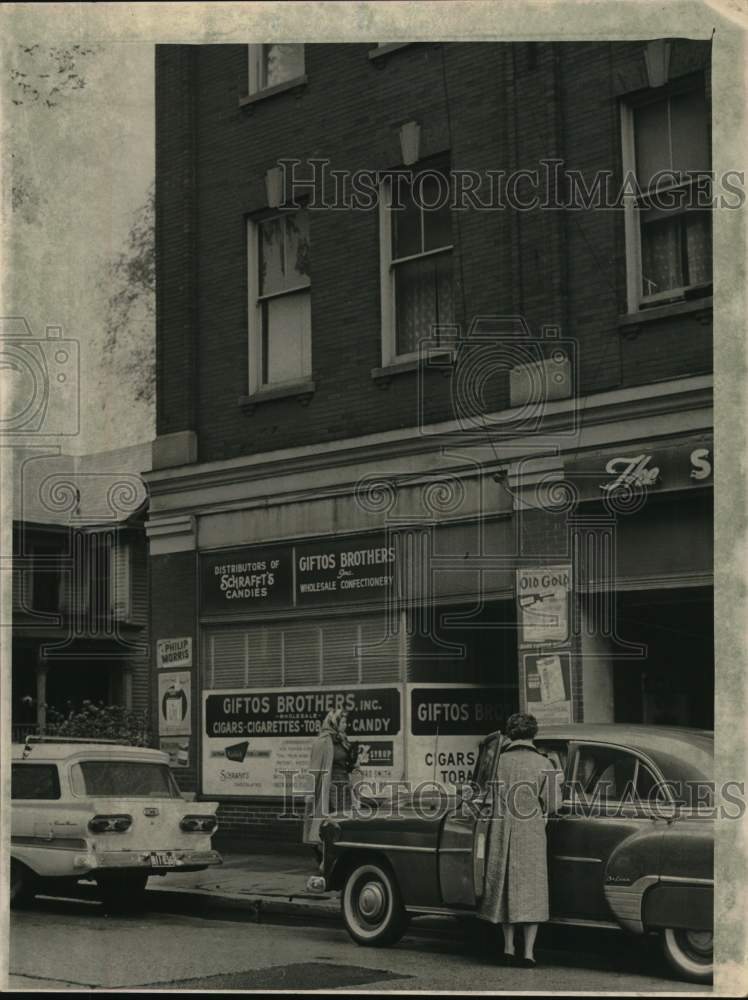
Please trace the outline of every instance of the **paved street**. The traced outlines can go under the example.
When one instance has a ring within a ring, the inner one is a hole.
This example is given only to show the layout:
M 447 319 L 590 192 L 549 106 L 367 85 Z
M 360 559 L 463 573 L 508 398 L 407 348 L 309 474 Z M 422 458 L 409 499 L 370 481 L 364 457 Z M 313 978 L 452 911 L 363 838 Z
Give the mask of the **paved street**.
M 197 912 L 194 900 L 151 893 L 150 911 L 132 916 L 107 916 L 96 902 L 40 899 L 29 909 L 14 912 L 11 920 L 10 989 L 21 990 L 74 988 L 271 989 L 359 989 L 367 991 L 489 990 L 494 991 L 698 991 L 692 986 L 669 979 L 654 950 L 618 935 L 545 928 L 537 952 L 541 964 L 536 970 L 504 969 L 476 941 L 475 926 L 417 920 L 397 947 L 389 949 L 364 949 L 352 943 L 338 921 L 321 919 L 310 923 L 279 916 L 258 924 L 247 913 L 208 906 Z

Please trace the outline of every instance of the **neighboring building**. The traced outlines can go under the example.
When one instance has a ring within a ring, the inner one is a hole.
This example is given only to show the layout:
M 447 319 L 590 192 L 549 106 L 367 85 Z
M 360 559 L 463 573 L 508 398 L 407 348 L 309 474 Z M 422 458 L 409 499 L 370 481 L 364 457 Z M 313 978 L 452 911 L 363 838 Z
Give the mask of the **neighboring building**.
M 12 722 L 14 739 L 23 739 L 30 732 L 43 731 L 55 714 L 80 709 L 84 700 L 145 710 L 149 708 L 148 569 L 144 525 L 147 495 L 140 473 L 150 466 L 150 444 L 90 455 L 65 457 L 42 447 L 14 451 Z
M 544 719 L 713 724 L 711 217 L 680 202 L 697 181 L 671 172 L 710 170 L 710 49 L 708 43 L 675 39 L 665 43 L 470 43 L 158 46 L 156 59 L 158 403 L 149 517 L 153 638 L 178 658 L 154 663 L 153 689 L 163 704 L 165 667 L 179 663 L 192 710 L 184 725 L 183 786 L 222 800 L 222 831 L 298 836 L 298 824 L 276 824 L 284 771 L 305 767 L 312 733 L 327 706 L 341 699 L 352 708 L 353 733 L 371 745 L 368 774 L 384 779 L 459 781 L 469 775 L 476 738 L 525 705 Z M 640 186 L 616 210 L 563 208 L 574 190 L 593 196 L 604 171 L 614 193 L 632 173 Z M 658 209 L 646 195 L 658 170 L 667 169 L 674 209 Z M 548 207 L 532 207 L 534 178 L 507 179 L 521 169 L 549 173 Z M 450 174 L 469 205 L 434 207 Z M 336 187 L 358 206 L 332 208 Z M 471 188 L 462 171 L 478 171 L 482 185 Z

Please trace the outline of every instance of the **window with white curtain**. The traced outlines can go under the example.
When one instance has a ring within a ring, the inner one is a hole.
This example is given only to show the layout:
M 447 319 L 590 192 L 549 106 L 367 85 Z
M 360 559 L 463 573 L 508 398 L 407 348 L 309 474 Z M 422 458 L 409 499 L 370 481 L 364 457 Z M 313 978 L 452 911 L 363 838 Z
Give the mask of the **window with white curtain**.
M 699 87 L 660 94 L 657 90 L 643 99 L 630 102 L 622 107 L 624 170 L 636 179 L 637 195 L 628 199 L 626 221 L 629 311 L 683 297 L 688 290 L 712 282 L 712 217 L 703 182 L 711 167 L 708 104 L 702 83 Z M 697 194 L 696 184 L 701 185 L 702 197 Z
M 268 218 L 248 223 L 250 320 L 250 361 L 249 382 L 250 392 L 300 382 L 311 376 L 311 300 L 309 219 L 307 210 L 281 213 Z
M 274 87 L 297 80 L 305 75 L 305 62 L 304 43 L 272 43 L 270 44 L 249 44 L 249 94 L 257 94 Z
M 380 188 L 380 234 L 382 345 L 383 365 L 419 357 L 421 345 L 438 343 L 439 328 L 454 324 L 453 257 L 450 178 L 446 163 L 442 160 L 435 164 L 415 168 L 410 172 L 396 171 L 383 177 Z

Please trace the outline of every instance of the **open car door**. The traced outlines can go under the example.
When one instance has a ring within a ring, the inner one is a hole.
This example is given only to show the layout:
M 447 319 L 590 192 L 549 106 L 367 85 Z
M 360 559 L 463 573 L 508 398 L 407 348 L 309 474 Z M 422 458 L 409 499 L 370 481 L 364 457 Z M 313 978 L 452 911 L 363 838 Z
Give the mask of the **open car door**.
M 475 909 L 479 903 L 483 893 L 486 847 L 492 804 L 489 793 L 490 785 L 493 780 L 503 738 L 498 732 L 489 736 L 481 743 L 471 785 L 473 792 L 472 798 L 458 801 L 454 810 L 446 816 L 442 828 L 439 847 L 439 877 L 442 902 L 445 906 Z

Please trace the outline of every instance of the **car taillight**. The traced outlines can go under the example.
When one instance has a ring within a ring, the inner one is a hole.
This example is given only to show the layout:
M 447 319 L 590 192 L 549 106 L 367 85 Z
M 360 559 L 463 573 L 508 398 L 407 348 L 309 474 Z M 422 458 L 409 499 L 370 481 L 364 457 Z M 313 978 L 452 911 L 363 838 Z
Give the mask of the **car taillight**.
M 180 828 L 186 832 L 193 832 L 214 833 L 218 825 L 215 815 L 187 815 L 180 821 Z
M 96 815 L 89 821 L 88 826 L 89 830 L 94 833 L 117 832 L 125 832 L 129 830 L 132 824 L 132 816 L 124 814 L 119 814 L 115 815 Z

